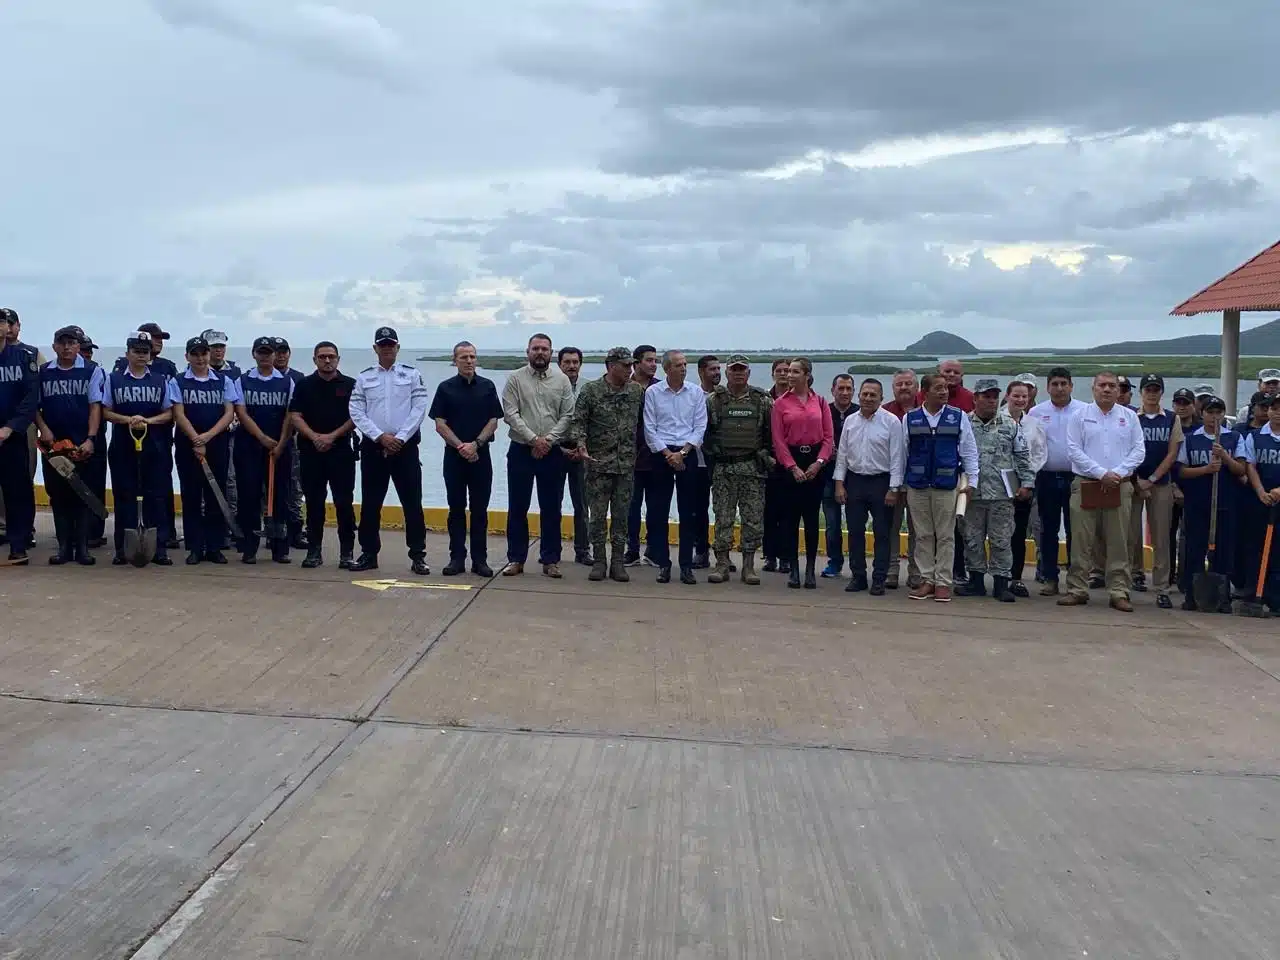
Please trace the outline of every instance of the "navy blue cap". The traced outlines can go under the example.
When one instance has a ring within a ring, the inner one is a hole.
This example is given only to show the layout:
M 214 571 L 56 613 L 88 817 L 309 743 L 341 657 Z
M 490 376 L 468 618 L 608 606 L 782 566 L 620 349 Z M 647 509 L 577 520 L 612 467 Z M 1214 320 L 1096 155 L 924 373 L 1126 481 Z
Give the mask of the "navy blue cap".
M 391 343 L 399 344 L 399 339 L 395 329 L 385 326 L 377 329 L 374 335 L 374 344 Z

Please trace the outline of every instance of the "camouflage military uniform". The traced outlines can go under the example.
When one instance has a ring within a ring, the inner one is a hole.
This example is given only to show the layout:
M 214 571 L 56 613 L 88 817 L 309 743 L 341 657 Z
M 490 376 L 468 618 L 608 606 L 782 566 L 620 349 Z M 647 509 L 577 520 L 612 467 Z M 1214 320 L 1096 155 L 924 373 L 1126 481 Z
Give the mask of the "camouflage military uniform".
M 589 518 L 589 534 L 595 560 L 598 564 L 605 560 L 606 532 L 610 533 L 614 562 L 620 562 L 626 548 L 628 514 L 634 482 L 635 433 L 644 398 L 644 387 L 629 381 L 621 387 L 614 387 L 605 376 L 582 385 L 577 397 L 572 424 L 573 434 L 592 459 L 586 462 L 584 492 Z M 631 351 L 615 347 L 608 354 L 608 362 L 631 362 Z M 609 516 L 613 519 L 611 531 L 608 524 Z
M 1015 470 L 1014 490 L 1020 487 L 1034 488 L 1035 478 L 1031 470 L 1028 449 L 1015 421 L 1003 412 L 997 412 L 990 421 L 984 422 L 974 414 L 969 415 L 979 454 L 979 488 L 971 492 L 963 523 L 966 561 L 971 580 L 980 585 L 985 572 L 1008 581 L 1012 563 L 1011 543 L 1014 527 L 1014 504 L 1005 487 L 1001 471 Z

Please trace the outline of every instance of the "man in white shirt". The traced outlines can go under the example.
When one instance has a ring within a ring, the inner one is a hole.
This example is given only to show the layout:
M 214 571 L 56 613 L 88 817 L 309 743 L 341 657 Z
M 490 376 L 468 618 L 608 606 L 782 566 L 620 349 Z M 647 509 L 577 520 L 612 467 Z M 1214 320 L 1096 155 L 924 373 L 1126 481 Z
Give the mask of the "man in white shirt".
M 592 566 L 589 532 L 588 513 L 584 497 L 584 483 L 585 465 L 575 444 L 566 447 L 567 441 L 561 444 L 567 462 L 567 485 L 574 517 L 574 551 L 576 564 Z M 579 381 L 583 359 L 582 350 L 573 346 L 566 346 L 559 349 L 557 356 L 557 365 L 570 381 L 575 403 L 579 392 Z
M 1074 386 L 1069 369 L 1056 366 L 1049 371 L 1047 387 L 1050 399 L 1034 406 L 1028 415 L 1040 423 L 1045 435 L 1046 453 L 1043 468 L 1037 473 L 1035 494 L 1040 520 L 1040 538 L 1038 544 L 1039 570 L 1046 583 L 1039 593 L 1044 597 L 1059 594 L 1059 532 L 1065 527 L 1067 553 L 1070 560 L 1073 544 L 1073 535 L 1070 507 L 1070 492 L 1074 476 L 1067 446 L 1067 426 L 1072 417 L 1087 404 L 1072 397 Z
M 1130 479 L 1145 457 L 1144 437 L 1136 412 L 1118 403 L 1119 383 L 1116 374 L 1105 370 L 1095 375 L 1093 383 L 1094 403 L 1084 405 L 1067 424 L 1067 451 L 1075 477 L 1072 483 L 1070 506 L 1076 549 L 1071 553 L 1066 592 L 1057 602 L 1065 607 L 1088 603 L 1088 578 L 1094 552 L 1090 547 L 1099 537 L 1105 551 L 1105 567 L 1111 607 L 1124 613 L 1133 611 L 1128 595 L 1131 582 L 1128 542 L 1130 499 L 1120 487 Z M 1087 485 L 1100 484 L 1099 497 L 1114 497 L 1119 505 L 1084 509 Z
M 858 408 L 844 418 L 833 474 L 835 502 L 844 506 L 848 518 L 850 579 L 845 592 L 856 592 L 868 589 L 865 549 L 865 532 L 868 514 L 872 519 L 874 556 L 870 593 L 877 596 L 884 594 L 889 565 L 890 540 L 898 534 L 890 529 L 891 510 L 897 501 L 905 467 L 905 440 L 901 424 L 893 414 L 882 409 L 883 387 L 879 380 L 868 378 L 860 384 Z
M 361 513 L 358 528 L 361 555 L 350 568 L 354 573 L 378 569 L 381 510 L 389 484 L 393 482 L 404 513 L 407 550 L 413 574 L 424 575 L 431 573 L 425 558 L 426 527 L 422 509 L 422 474 L 419 456 L 420 428 L 428 408 L 428 391 L 417 368 L 397 362 L 399 342 L 395 329 L 380 326 L 375 333 L 374 347 L 378 363 L 359 372 L 350 399 L 350 417 L 361 434 Z
M 654 383 L 645 392 L 643 426 L 645 442 L 652 454 L 653 492 L 648 535 L 648 552 L 659 568 L 657 583 L 669 583 L 671 578 L 669 534 L 669 515 L 673 491 L 677 499 L 680 582 L 686 584 L 697 584 L 693 569 L 695 507 L 697 496 L 696 454 L 702 443 L 707 427 L 707 399 L 700 386 L 687 383 L 687 360 L 680 351 L 667 351 L 661 359 L 666 378 Z

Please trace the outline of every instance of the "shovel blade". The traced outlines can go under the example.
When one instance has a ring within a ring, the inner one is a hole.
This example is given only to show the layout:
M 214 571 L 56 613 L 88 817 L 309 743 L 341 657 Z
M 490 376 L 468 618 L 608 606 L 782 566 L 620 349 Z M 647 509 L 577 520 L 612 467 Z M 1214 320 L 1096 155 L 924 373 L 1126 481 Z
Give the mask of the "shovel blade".
M 1197 573 L 1193 577 L 1192 592 L 1197 608 L 1202 612 L 1212 612 L 1229 611 L 1231 607 L 1231 585 L 1226 575 L 1206 571 Z
M 132 565 L 138 568 L 146 567 L 155 555 L 157 538 L 155 528 L 125 530 L 124 547 L 125 556 Z

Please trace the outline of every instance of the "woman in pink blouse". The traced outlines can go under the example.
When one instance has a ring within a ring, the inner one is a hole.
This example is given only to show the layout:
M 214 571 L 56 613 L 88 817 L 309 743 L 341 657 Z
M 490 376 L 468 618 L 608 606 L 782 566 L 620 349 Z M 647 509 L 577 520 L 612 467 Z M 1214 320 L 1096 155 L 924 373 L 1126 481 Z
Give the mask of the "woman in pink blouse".
M 776 399 L 772 413 L 772 433 L 775 455 L 781 470 L 790 477 L 792 485 L 786 496 L 788 508 L 785 541 L 789 548 L 791 563 L 788 587 L 801 587 L 798 558 L 799 525 L 803 519 L 805 533 L 806 565 L 803 586 L 808 589 L 816 588 L 815 567 L 819 538 L 819 515 L 823 490 L 822 469 L 831 456 L 833 445 L 833 426 L 828 403 L 812 391 L 812 367 L 808 358 L 800 357 L 790 363 L 790 390 Z

